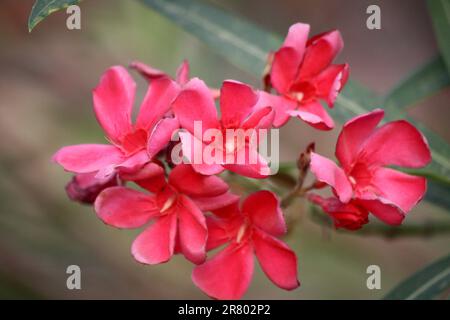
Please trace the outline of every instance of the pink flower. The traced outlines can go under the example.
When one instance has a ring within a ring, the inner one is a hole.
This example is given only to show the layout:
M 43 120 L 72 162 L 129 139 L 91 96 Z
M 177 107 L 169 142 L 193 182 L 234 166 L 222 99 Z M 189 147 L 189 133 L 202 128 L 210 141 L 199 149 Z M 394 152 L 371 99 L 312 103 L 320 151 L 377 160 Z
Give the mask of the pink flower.
M 278 200 L 272 192 L 266 191 L 259 191 L 248 196 L 240 209 L 237 203 L 214 212 L 222 218 L 208 217 L 207 221 L 209 234 L 207 248 L 209 250 L 228 243 L 227 247 L 218 253 L 214 257 L 202 264 L 195 267 L 192 276 L 194 283 L 209 296 L 219 299 L 239 299 L 246 291 L 252 278 L 254 265 L 253 254 L 255 254 L 263 270 L 272 282 L 281 288 L 291 290 L 300 286 L 297 277 L 297 259 L 295 253 L 283 242 L 276 238 L 286 233 L 286 227 Z
M 134 69 L 137 71 L 145 78 L 149 81 L 166 77 L 171 77 L 163 71 L 152 67 L 143 63 L 139 61 L 134 61 L 130 64 L 130 68 Z M 178 68 L 176 74 L 175 80 L 178 84 L 182 86 L 186 84 L 190 78 L 190 68 L 188 60 L 184 60 Z M 214 88 L 210 88 L 212 94 L 215 100 L 218 98 L 220 94 L 219 90 Z
M 116 186 L 119 184 L 117 175 L 112 175 L 108 177 L 101 179 L 95 178 L 95 173 L 81 173 L 73 176 L 71 180 L 66 186 L 66 192 L 68 196 L 71 200 L 76 201 L 87 204 L 93 204 L 98 194 L 103 190 L 109 187 Z
M 152 82 L 143 101 L 135 124 L 131 124 L 131 114 L 135 96 L 136 84 L 124 67 L 116 66 L 107 70 L 100 82 L 93 92 L 94 110 L 98 121 L 111 144 L 85 144 L 63 147 L 53 156 L 53 160 L 62 166 L 65 170 L 76 173 L 95 173 L 96 178 L 103 179 L 112 175 L 119 171 L 132 172 L 138 170 L 155 156 L 170 140 L 172 132 L 178 128 L 178 121 L 173 118 L 164 118 L 165 114 L 170 110 L 171 103 L 179 91 L 179 86 L 173 81 L 167 78 L 158 79 Z
M 344 203 L 340 202 L 337 198 L 333 197 L 327 198 L 325 199 L 318 195 L 314 194 L 310 194 L 308 197 L 309 200 L 318 205 L 333 219 L 334 224 L 336 228 L 344 228 L 350 230 L 356 230 L 361 228 L 365 224 L 369 222 L 368 217 L 369 212 L 363 207 L 359 205 L 357 200 L 352 200 L 348 203 Z
M 271 173 L 266 161 L 258 152 L 256 143 L 249 143 L 249 139 L 236 139 L 228 133 L 249 131 L 257 136 L 260 129 L 272 127 L 273 112 L 271 107 L 266 106 L 256 111 L 254 109 L 255 105 L 258 100 L 258 94 L 249 86 L 239 82 L 228 80 L 223 83 L 220 95 L 220 104 L 221 116 L 219 120 L 213 98 L 208 88 L 202 80 L 194 78 L 185 85 L 173 104 L 174 113 L 179 120 L 180 126 L 188 131 L 179 133 L 181 140 L 184 154 L 197 172 L 208 175 L 220 173 L 225 169 L 253 178 L 262 178 Z M 212 129 L 221 132 L 221 141 L 208 141 L 204 136 L 206 131 Z M 206 161 L 204 157 L 210 147 L 218 153 L 222 153 L 221 158 L 216 161 Z M 195 122 L 201 122 L 201 132 L 195 132 Z
M 207 236 L 207 227 L 202 210 L 213 210 L 230 204 L 239 198 L 228 192 L 228 186 L 223 180 L 216 176 L 204 176 L 197 173 L 188 165 L 179 165 L 170 172 L 167 182 L 162 168 L 153 163 L 149 163 L 133 177 L 139 185 L 148 189 L 151 194 L 124 187 L 114 187 L 106 189 L 100 193 L 95 202 L 95 210 L 99 218 L 107 224 L 119 228 L 139 228 L 153 220 L 153 224 L 146 228 L 134 241 L 132 247 L 132 253 L 137 261 L 147 264 L 158 264 L 168 261 L 174 253 L 181 252 L 186 258 L 194 263 L 202 263 L 205 258 L 205 248 Z
M 335 126 L 333 120 L 321 104 L 320 100 L 324 101 L 332 108 L 337 96 L 344 86 L 348 78 L 349 68 L 347 64 L 331 64 L 343 47 L 343 42 L 339 31 L 335 30 L 317 35 L 308 40 L 310 26 L 307 24 L 297 23 L 291 26 L 282 46 L 274 54 L 269 57 L 271 64 L 270 73 L 265 80 L 269 86 L 273 86 L 281 96 L 274 96 L 266 93 L 262 94 L 262 99 L 267 100 L 263 103 L 275 106 L 276 114 L 274 124 L 277 128 L 287 122 L 290 116 L 298 117 L 315 128 L 327 131 Z
M 406 215 L 422 198 L 426 191 L 426 178 L 414 176 L 397 171 L 386 166 L 400 166 L 414 168 L 423 167 L 431 161 L 431 155 L 427 142 L 424 137 L 416 128 L 406 121 L 402 120 L 390 122 L 376 128 L 384 115 L 383 110 L 378 109 L 368 113 L 354 118 L 345 124 L 339 136 L 336 148 L 336 156 L 343 168 L 338 167 L 333 161 L 315 153 L 311 153 L 311 170 L 316 176 L 318 180 L 326 183 L 331 186 L 340 202 L 347 203 L 352 199 L 356 199 L 359 206 L 372 213 L 383 222 L 394 225 L 400 224 Z

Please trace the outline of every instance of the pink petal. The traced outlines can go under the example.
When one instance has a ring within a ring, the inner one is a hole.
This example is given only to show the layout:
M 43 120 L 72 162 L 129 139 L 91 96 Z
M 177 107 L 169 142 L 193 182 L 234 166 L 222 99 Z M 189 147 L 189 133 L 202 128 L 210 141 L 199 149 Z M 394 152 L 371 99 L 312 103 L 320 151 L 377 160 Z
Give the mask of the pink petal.
M 149 85 L 148 89 L 140 108 L 136 123 L 136 127 L 147 131 L 152 129 L 155 125 L 170 109 L 172 103 L 179 91 L 179 86 L 172 79 L 165 77 L 153 80 Z
M 213 163 L 211 164 L 205 163 L 203 160 L 203 154 L 205 146 L 200 139 L 198 139 L 188 132 L 184 132 L 180 131 L 179 135 L 182 145 L 183 156 L 187 158 L 187 159 L 197 173 L 207 175 L 220 174 L 224 169 L 222 165 Z
M 135 228 L 140 227 L 147 223 L 150 219 L 159 213 L 154 198 L 147 194 L 131 189 L 124 187 L 112 187 L 104 190 L 100 193 L 95 202 L 95 210 L 99 218 L 106 224 L 119 228 Z
M 380 109 L 376 109 L 366 114 L 360 115 L 350 120 L 344 125 L 342 130 L 339 135 L 336 147 L 336 156 L 339 161 L 345 170 L 349 171 L 355 162 L 362 145 L 369 136 L 371 135 L 378 124 L 384 116 L 384 111 Z
M 247 119 L 246 118 L 240 127 L 245 130 L 252 129 L 268 129 L 272 127 L 273 122 L 275 114 L 274 110 L 270 107 L 266 107 L 256 110 L 249 115 Z
M 103 75 L 98 85 L 93 91 L 94 110 L 98 121 L 109 138 L 116 143 L 120 143 L 121 138 L 132 130 L 131 121 L 131 113 L 135 95 L 136 85 L 134 81 L 125 68 L 119 66 L 115 66 L 108 69 Z
M 179 128 L 179 121 L 175 118 L 163 118 L 157 123 L 150 134 L 147 145 L 147 151 L 150 158 L 154 158 L 160 151 L 167 147 L 167 146 L 172 139 L 173 135 Z
M 394 170 L 386 168 L 377 168 L 371 180 L 373 185 L 375 186 L 382 197 L 387 199 L 400 208 L 405 212 L 409 212 L 423 197 L 426 191 L 426 179 L 423 177 L 413 176 Z
M 235 195 L 230 192 L 226 192 L 226 193 L 216 196 L 210 197 L 203 197 L 191 196 L 191 198 L 202 211 L 207 211 L 216 210 L 227 206 L 239 200 L 239 196 Z
M 189 80 L 189 75 L 190 71 L 189 62 L 186 60 L 185 59 L 179 67 L 176 73 L 176 81 L 181 85 L 182 85 L 186 84 Z
M 132 254 L 137 261 L 146 264 L 157 264 L 167 262 L 172 257 L 174 250 L 177 227 L 177 215 L 170 214 L 157 219 L 154 224 L 153 224 L 140 234 L 134 241 L 132 245 Z
M 230 241 L 234 236 L 235 238 L 235 233 L 230 233 L 228 221 L 225 219 L 220 219 L 213 216 L 207 216 L 206 219 L 208 234 L 206 249 L 208 251 L 212 250 Z
M 191 196 L 208 197 L 218 196 L 227 192 L 229 188 L 226 182 L 219 177 L 211 175 L 212 176 L 201 175 L 194 170 L 191 165 L 184 164 L 180 164 L 172 170 L 169 176 L 169 183 L 173 186 L 180 192 Z
M 269 191 L 264 190 L 253 193 L 246 198 L 242 206 L 242 212 L 247 215 L 253 224 L 263 230 L 275 236 L 279 236 L 285 234 L 287 230 L 282 211 L 280 207 L 279 199 L 277 198 L 275 194 Z
M 252 111 L 254 106 L 258 100 L 258 96 L 253 89 L 253 88 L 243 83 L 235 81 L 228 80 L 223 82 L 220 94 L 220 99 L 221 119 L 222 123 L 225 128 L 239 128 L 243 122 Z
M 130 64 L 130 68 L 134 69 L 137 71 L 144 77 L 149 81 L 163 77 L 169 77 L 166 73 L 162 71 L 145 64 L 139 61 L 134 61 Z
M 298 54 L 298 62 L 300 63 L 304 53 L 310 29 L 310 25 L 302 23 L 296 23 L 291 25 L 287 35 L 282 46 L 283 47 L 291 47 L 296 49 Z
M 151 160 L 146 150 L 142 150 L 126 158 L 126 160 L 121 163 L 117 165 L 117 169 L 124 173 L 130 173 L 130 174 L 139 170 L 147 163 Z
M 185 196 L 180 196 L 178 211 L 178 215 L 179 223 L 178 227 L 180 250 L 187 259 L 196 264 L 203 263 L 206 257 L 205 250 L 208 232 L 204 215 L 195 204 L 194 202 Z
M 333 220 L 336 228 L 344 228 L 350 230 L 356 230 L 361 228 L 365 224 L 369 222 L 368 217 L 368 211 L 358 205 L 356 201 L 351 201 L 345 204 L 339 201 L 337 198 L 333 197 L 327 198 L 325 199 L 318 195 L 314 194 L 309 194 L 308 199 L 314 203 L 322 207 L 322 210 L 329 214 Z
M 231 158 L 235 158 L 233 160 L 223 166 L 224 168 L 244 176 L 252 178 L 259 179 L 266 178 L 270 173 L 270 169 L 266 160 L 259 154 L 257 150 L 248 146 L 245 146 L 238 150 Z
M 122 162 L 124 159 L 122 152 L 116 147 L 111 145 L 95 144 L 82 144 L 80 145 L 76 145 L 64 147 L 57 151 L 54 155 L 52 159 L 66 170 L 77 173 L 88 173 L 97 171 L 106 167 L 113 168 L 118 163 Z
M 270 75 L 272 84 L 279 93 L 287 93 L 291 84 L 294 80 L 303 58 L 310 28 L 308 24 L 296 23 L 290 27 L 287 35 L 281 48 L 275 53 Z
M 358 203 L 362 206 L 369 211 L 379 219 L 385 223 L 391 225 L 400 225 L 405 217 L 404 213 L 397 207 L 393 204 L 386 200 L 381 199 L 371 200 L 362 200 L 358 199 Z
M 253 235 L 253 241 L 256 255 L 261 266 L 264 272 L 271 281 L 279 287 L 286 290 L 292 290 L 298 287 L 300 284 L 297 278 L 297 258 L 294 252 L 283 242 L 265 233 L 258 230 L 254 230 Z
M 313 37 L 308 41 L 304 59 L 297 78 L 296 82 L 302 79 L 306 79 L 315 76 L 328 67 L 336 56 L 343 48 L 343 40 L 338 30 L 332 31 L 317 35 Z
M 297 110 L 288 111 L 287 113 L 291 116 L 295 116 L 298 117 L 313 127 L 320 130 L 330 130 L 334 128 L 334 122 L 327 112 L 319 101 L 315 101 L 305 104 L 301 104 Z
M 248 244 L 240 243 L 242 244 L 232 244 L 217 254 L 211 259 L 202 264 L 195 267 L 192 274 L 192 279 L 195 285 L 197 286 L 209 296 L 218 299 L 240 299 L 246 291 L 250 283 L 253 273 L 254 268 L 252 247 Z
M 173 103 L 173 110 L 179 120 L 181 127 L 187 129 L 192 134 L 194 134 L 194 121 L 201 121 L 202 127 L 202 134 L 206 129 L 213 128 L 220 128 L 213 97 L 209 89 L 203 81 L 197 78 L 193 78 L 187 83 Z M 200 139 L 203 137 L 196 137 Z
M 145 189 L 151 192 L 155 193 L 163 189 L 166 185 L 166 181 L 164 168 L 157 164 L 152 162 L 150 162 L 143 167 L 139 170 L 135 172 L 131 173 L 121 173 L 120 176 L 123 180 L 133 181 L 140 186 Z
M 326 101 L 329 106 L 332 108 L 339 92 L 342 90 L 348 79 L 349 68 L 348 64 L 343 64 L 341 65 L 331 65 L 326 69 L 319 74 L 315 81 L 317 88 L 317 95 Z
M 351 199 L 353 191 L 352 192 L 352 187 L 343 170 L 337 166 L 334 162 L 313 152 L 311 154 L 311 170 L 319 181 L 324 182 L 333 187 L 337 194 L 341 202 L 347 203 Z
M 431 155 L 428 144 L 424 136 L 411 124 L 404 120 L 389 122 L 377 129 L 367 140 L 362 148 L 359 158 L 361 161 L 375 165 L 395 165 L 414 168 L 423 167 L 431 161 Z
M 259 91 L 259 98 L 257 103 L 254 108 L 257 110 L 264 108 L 271 107 L 275 111 L 275 115 L 273 121 L 273 126 L 278 128 L 286 124 L 290 117 L 288 111 L 296 110 L 298 103 L 290 99 L 280 96 L 273 95 L 263 91 Z
M 272 85 L 277 91 L 278 93 L 283 95 L 288 93 L 290 88 L 293 83 L 298 72 L 299 64 L 298 54 L 297 50 L 291 47 L 281 47 L 274 55 L 274 56 L 270 74 L 270 78 Z

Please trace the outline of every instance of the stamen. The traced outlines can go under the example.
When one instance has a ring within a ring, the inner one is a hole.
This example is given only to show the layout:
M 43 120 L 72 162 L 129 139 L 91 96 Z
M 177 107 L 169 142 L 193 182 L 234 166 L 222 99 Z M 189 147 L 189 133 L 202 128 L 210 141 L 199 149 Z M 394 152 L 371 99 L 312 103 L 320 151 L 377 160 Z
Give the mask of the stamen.
M 242 239 L 244 235 L 247 228 L 247 224 L 243 224 L 245 225 L 242 225 L 238 231 L 236 239 L 237 243 L 241 243 L 240 242 Z
M 161 209 L 160 212 L 163 213 L 166 211 L 171 208 L 174 203 L 176 199 L 176 195 L 173 195 L 169 197 L 164 204 Z

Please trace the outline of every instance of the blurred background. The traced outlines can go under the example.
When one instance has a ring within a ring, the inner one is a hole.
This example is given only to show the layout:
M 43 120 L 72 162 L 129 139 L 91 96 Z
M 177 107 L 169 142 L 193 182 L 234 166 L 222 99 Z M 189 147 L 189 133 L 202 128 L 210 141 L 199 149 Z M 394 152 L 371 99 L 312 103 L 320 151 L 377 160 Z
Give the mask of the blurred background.
M 183 59 L 190 59 L 192 75 L 201 77 L 212 86 L 218 87 L 224 79 L 233 78 L 259 86 L 260 80 L 232 66 L 192 36 L 137 1 L 99 0 L 81 2 L 81 30 L 68 31 L 66 27 L 66 15 L 63 10 L 48 17 L 29 34 L 26 23 L 34 0 L 2 0 L 0 17 L 0 298 L 53 298 L 72 299 L 85 298 L 202 299 L 207 297 L 190 281 L 192 265 L 179 256 L 164 265 L 144 266 L 134 261 L 130 252 L 131 242 L 139 231 L 118 230 L 105 226 L 95 215 L 91 207 L 69 201 L 63 188 L 71 176 L 49 160 L 60 146 L 90 142 L 104 142 L 103 133 L 97 124 L 92 111 L 91 91 L 106 68 L 116 64 L 128 65 L 132 60 L 140 60 L 172 74 Z M 345 48 L 337 61 L 350 63 L 351 77 L 380 94 L 385 94 L 402 79 L 437 54 L 437 47 L 425 2 L 418 0 L 383 1 L 349 0 L 331 1 L 319 0 L 239 1 L 216 1 L 214 3 L 284 36 L 292 23 L 300 21 L 312 24 L 312 34 L 336 28 L 343 33 Z M 288 293 L 273 285 L 258 267 L 246 299 L 378 299 L 411 274 L 448 252 L 450 235 L 398 238 L 330 232 L 301 215 L 295 229 L 286 239 L 298 254 L 301 288 Z M 318 132 L 293 119 L 281 132 L 282 161 L 292 161 L 312 141 L 316 141 L 317 152 L 332 157 L 338 130 L 328 133 Z M 413 107 L 410 113 L 449 141 L 448 110 L 450 94 L 448 89 Z M 415 222 L 450 218 L 443 210 L 423 202 L 409 214 L 407 222 Z M 72 264 L 80 265 L 82 274 L 82 290 L 68 290 L 66 286 L 66 267 Z M 366 286 L 366 268 L 372 264 L 380 265 L 382 273 L 382 290 L 368 290 Z M 366 9 L 371 3 L 381 6 L 382 30 L 366 29 Z M 144 94 L 146 83 L 133 73 L 139 87 L 138 103 Z M 303 213 L 305 204 L 299 203 L 293 210 Z

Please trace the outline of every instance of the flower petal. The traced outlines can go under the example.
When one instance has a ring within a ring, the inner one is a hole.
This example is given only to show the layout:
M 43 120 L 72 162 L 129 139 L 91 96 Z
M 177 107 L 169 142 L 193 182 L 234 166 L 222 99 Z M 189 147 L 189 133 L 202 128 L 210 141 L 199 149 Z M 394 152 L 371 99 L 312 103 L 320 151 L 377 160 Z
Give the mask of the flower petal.
M 254 106 L 258 100 L 258 96 L 252 87 L 243 83 L 231 80 L 223 81 L 220 94 L 220 104 L 222 125 L 226 128 L 239 128 L 244 121 L 252 111 Z
M 326 212 L 333 220 L 336 228 L 344 228 L 350 230 L 356 230 L 361 228 L 365 224 L 369 222 L 368 217 L 368 211 L 358 205 L 356 201 L 351 201 L 345 204 L 339 201 L 337 198 L 333 197 L 327 198 L 325 199 L 318 195 L 314 194 L 309 194 L 308 199 L 317 205 L 321 206 L 322 210 Z
M 280 207 L 279 199 L 277 198 L 275 194 L 269 191 L 264 190 L 253 193 L 246 198 L 242 206 L 242 212 L 247 215 L 252 223 L 259 228 L 275 236 L 279 236 L 285 234 L 287 230 L 282 211 Z
M 179 135 L 182 145 L 183 156 L 187 159 L 194 169 L 198 173 L 206 175 L 211 175 L 221 173 L 224 169 L 223 165 L 213 163 L 209 164 L 203 162 L 203 153 L 205 146 L 200 139 L 198 139 L 188 132 L 179 131 Z
M 292 290 L 298 287 L 300 284 L 297 278 L 297 258 L 294 252 L 283 242 L 265 233 L 258 230 L 253 231 L 253 241 L 256 255 L 261 266 L 264 272 L 271 281 L 280 288 L 287 290 Z
M 121 173 L 120 176 L 123 180 L 133 181 L 140 186 L 145 189 L 151 192 L 155 193 L 163 189 L 167 185 L 166 181 L 164 168 L 153 162 L 148 163 L 139 170 L 135 172 L 129 173 Z
M 131 173 L 135 172 L 139 170 L 147 163 L 151 160 L 146 150 L 142 150 L 128 157 L 121 163 L 116 166 L 119 171 L 125 173 Z
M 132 130 L 131 121 L 131 113 L 135 95 L 136 85 L 134 81 L 125 68 L 119 66 L 115 66 L 108 69 L 103 75 L 98 85 L 93 91 L 94 110 L 98 121 L 109 138 L 116 143 L 120 143 L 121 138 Z
M 329 106 L 332 108 L 339 92 L 342 90 L 348 79 L 349 72 L 349 68 L 348 64 L 342 64 L 340 65 L 331 65 L 319 74 L 315 80 L 317 89 L 317 95 L 326 101 Z
M 179 121 L 175 118 L 163 118 L 157 123 L 150 134 L 147 145 L 147 151 L 150 158 L 154 158 L 157 154 L 167 146 L 172 139 L 173 135 L 179 128 Z
M 264 108 L 271 107 L 275 111 L 275 115 L 273 121 L 273 126 L 278 128 L 286 124 L 290 117 L 288 112 L 296 109 L 298 104 L 294 101 L 286 98 L 282 96 L 273 95 L 263 91 L 259 91 L 259 98 L 254 108 L 257 110 Z
M 171 104 L 179 92 L 179 85 L 171 79 L 167 77 L 162 77 L 154 80 L 148 85 L 148 89 L 140 108 L 136 123 L 136 127 L 147 131 L 152 129 L 159 120 L 170 110 Z
M 236 195 L 230 192 L 225 193 L 217 196 L 209 197 L 203 197 L 191 196 L 191 198 L 202 211 L 207 211 L 216 210 L 227 206 L 239 200 L 239 196 Z
M 213 97 L 209 89 L 203 81 L 197 78 L 193 78 L 183 88 L 173 103 L 173 110 L 179 120 L 181 127 L 187 129 L 192 134 L 194 134 L 194 121 L 201 121 L 202 131 L 198 133 L 202 134 L 206 129 L 213 128 L 219 128 L 219 123 Z M 200 140 L 203 136 L 198 136 Z
M 374 173 L 372 180 L 372 184 L 375 186 L 382 197 L 387 199 L 400 208 L 405 212 L 409 212 L 423 197 L 426 191 L 426 178 L 411 175 L 387 168 L 378 168 Z
M 317 75 L 328 67 L 336 56 L 343 48 L 343 41 L 339 31 L 335 30 L 317 35 L 308 40 L 307 46 L 302 65 L 298 74 L 296 82 L 301 79 L 305 79 L 313 77 Z
M 110 187 L 117 186 L 119 183 L 117 175 L 113 175 L 104 179 L 100 179 L 96 178 L 96 172 L 91 173 L 83 173 L 75 174 L 71 180 L 66 186 L 65 189 L 68 196 L 71 200 L 76 201 L 87 204 L 93 204 L 99 193 L 105 189 Z
M 336 165 L 333 161 L 329 159 L 312 152 L 311 155 L 311 170 L 314 174 L 318 180 L 324 182 L 333 187 L 337 194 L 341 202 L 346 203 L 351 199 L 353 191 L 350 183 L 348 179 L 343 170 Z
M 150 219 L 159 213 L 158 207 L 156 205 L 153 197 L 147 194 L 129 188 L 117 186 L 105 189 L 100 193 L 95 202 L 95 210 L 99 218 L 106 224 L 119 228 L 135 228 L 140 227 L 147 223 Z
M 178 68 L 176 74 L 176 81 L 181 85 L 182 85 L 186 84 L 189 80 L 190 69 L 189 62 L 186 60 L 184 60 Z
M 145 78 L 149 81 L 163 77 L 169 77 L 166 73 L 162 71 L 152 67 L 139 61 L 133 61 L 130 65 L 130 69 L 134 69 L 138 72 Z
M 116 147 L 111 145 L 97 144 L 83 144 L 79 145 L 66 146 L 57 151 L 51 159 L 62 166 L 65 170 L 77 173 L 88 173 L 97 171 L 106 167 L 113 167 L 118 163 L 122 162 L 124 159 L 123 153 Z
M 298 117 L 313 127 L 320 130 L 330 130 L 334 128 L 334 122 L 327 112 L 319 101 L 315 101 L 305 104 L 301 104 L 297 110 L 291 110 L 287 112 L 290 116 L 294 116 Z
M 393 204 L 386 200 L 380 198 L 373 200 L 364 200 L 358 199 L 358 203 L 382 221 L 387 224 L 396 226 L 401 224 L 405 216 L 405 214 L 397 207 Z
M 274 56 L 270 75 L 272 84 L 278 92 L 283 94 L 288 92 L 290 86 L 295 78 L 303 58 L 310 27 L 308 24 L 296 23 L 290 27 L 287 35 L 281 48 L 276 52 Z
M 272 127 L 273 122 L 275 114 L 274 110 L 270 107 L 264 107 L 253 112 L 245 119 L 241 126 L 241 128 L 245 130 L 252 129 L 268 129 Z
M 227 192 L 229 188 L 226 182 L 220 178 L 214 175 L 208 176 L 199 174 L 193 169 L 191 165 L 184 164 L 180 164 L 172 170 L 169 176 L 169 183 L 173 186 L 180 192 L 191 196 L 208 197 L 218 196 Z
M 384 165 L 396 165 L 406 167 L 416 168 L 423 167 L 431 161 L 431 155 L 428 144 L 424 136 L 411 124 L 404 120 L 400 120 L 387 123 L 376 130 L 367 140 L 361 150 L 359 157 L 360 161 L 370 164 L 383 166 Z
M 355 162 L 362 145 L 367 138 L 372 134 L 378 124 L 384 116 L 384 111 L 381 109 L 376 109 L 371 112 L 358 116 L 350 120 L 344 125 L 342 130 L 339 135 L 336 147 L 336 157 L 347 172 L 349 171 Z
M 267 161 L 253 147 L 245 146 L 240 149 L 234 154 L 229 157 L 233 159 L 227 162 L 223 166 L 224 168 L 244 176 L 252 178 L 259 179 L 265 178 L 271 173 L 270 168 Z
M 134 241 L 132 245 L 132 254 L 137 261 L 146 264 L 157 264 L 167 262 L 172 257 L 174 250 L 177 227 L 177 216 L 173 214 L 169 214 L 161 217 L 156 220 L 155 223 L 142 232 Z
M 178 226 L 180 250 L 187 259 L 196 264 L 203 263 L 206 257 L 205 251 L 208 232 L 204 215 L 195 204 L 188 197 L 181 195 L 179 200 L 178 215 L 179 222 Z
M 211 259 L 202 264 L 195 267 L 192 274 L 192 279 L 195 285 L 197 286 L 209 296 L 218 299 L 238 299 L 242 297 L 248 288 L 253 274 L 254 265 L 252 247 L 247 243 L 242 244 L 233 243 L 217 254 Z

